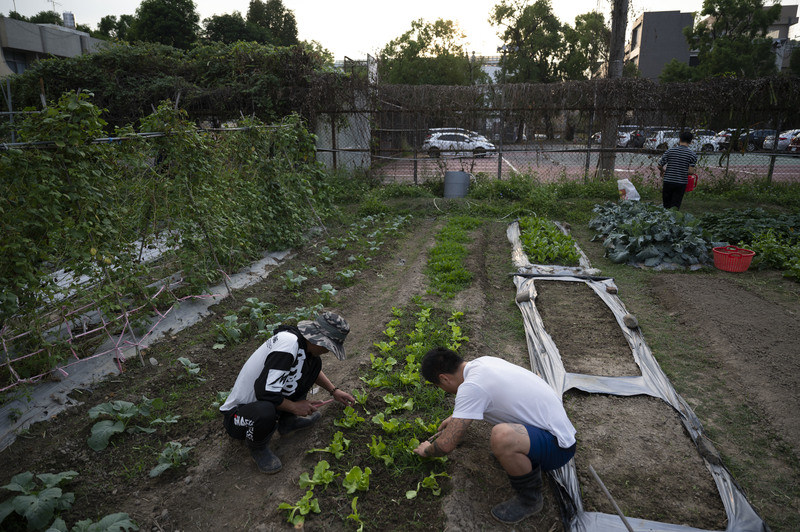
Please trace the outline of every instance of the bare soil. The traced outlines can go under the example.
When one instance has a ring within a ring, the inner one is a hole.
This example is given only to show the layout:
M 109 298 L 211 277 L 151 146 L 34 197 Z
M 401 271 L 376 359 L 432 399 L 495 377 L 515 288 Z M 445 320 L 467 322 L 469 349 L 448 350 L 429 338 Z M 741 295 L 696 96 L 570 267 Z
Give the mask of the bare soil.
M 144 367 L 131 360 L 125 373 L 72 396 L 83 403 L 45 423 L 36 424 L 0 454 L 0 482 L 6 484 L 15 473 L 76 470 L 81 474 L 68 487 L 77 497 L 67 522 L 126 511 L 143 529 L 160 532 L 193 531 L 266 531 L 291 529 L 278 503 L 296 501 L 303 495 L 297 479 L 318 460 L 304 451 L 328 444 L 339 405 L 324 406 L 322 420 L 306 432 L 274 440 L 274 449 L 283 462 L 283 470 L 272 477 L 258 473 L 244 446 L 226 436 L 219 416 L 197 413 L 196 403 L 209 405 L 218 391 L 230 389 L 242 363 L 259 344 L 255 339 L 221 351 L 213 350 L 212 325 L 250 296 L 290 309 L 303 303 L 281 291 L 280 284 L 271 277 L 218 306 L 215 317 L 156 345 L 144 355 L 158 360 L 160 365 Z M 332 307 L 346 317 L 351 326 L 346 362 L 324 357 L 322 370 L 342 389 L 359 387 L 358 376 L 391 316 L 391 307 L 403 307 L 416 297 L 443 307 L 464 311 L 469 342 L 461 348 L 466 359 L 492 354 L 528 367 L 527 348 L 510 273 L 512 269 L 505 222 L 488 222 L 474 233 L 466 265 L 475 277 L 471 287 L 452 300 L 445 301 L 426 293 L 425 263 L 441 220 L 422 216 L 415 218 L 407 236 L 390 244 L 360 274 L 356 284 L 339 292 Z M 579 433 L 576 461 L 587 510 L 614 512 L 586 471 L 591 464 L 630 516 L 723 530 L 726 518 L 714 486 L 672 409 L 652 398 L 619 398 L 570 392 L 564 400 Z M 707 357 L 713 358 L 729 386 L 732 402 L 742 399 L 753 405 L 775 431 L 786 435 L 796 462 L 798 435 L 798 359 L 800 302 L 765 289 L 756 293 L 726 274 L 659 274 L 644 289 L 657 310 L 685 321 Z M 406 501 L 402 495 L 408 487 L 393 486 L 391 477 L 381 477 L 369 494 L 369 508 L 383 508 L 364 518 L 374 530 L 511 530 L 491 519 L 489 509 L 513 494 L 504 473 L 489 454 L 487 424 L 474 424 L 465 442 L 450 457 L 451 481 L 444 481 L 443 497 Z M 618 342 L 623 341 L 589 289 L 541 285 L 540 303 L 547 329 L 564 351 L 568 371 L 617 376 L 640 373 Z M 193 446 L 190 466 L 152 479 L 147 476 L 162 442 L 142 436 L 96 454 L 85 444 L 93 422 L 86 413 L 90 407 L 117 398 L 137 402 L 142 397 L 179 397 L 187 416 L 160 438 Z M 344 519 L 351 509 L 330 498 L 337 509 L 307 518 L 306 530 L 355 530 L 354 522 Z M 548 531 L 564 530 L 555 496 L 546 489 L 544 510 L 517 529 Z M 206 382 L 191 380 L 173 359 L 183 355 L 202 366 Z M 314 260 L 315 246 L 310 244 L 283 267 L 296 270 Z M 798 479 L 783 461 L 774 473 Z M 732 440 L 717 441 L 724 452 L 736 453 Z M 758 500 L 763 512 L 773 502 Z M 330 272 L 344 263 L 324 266 Z

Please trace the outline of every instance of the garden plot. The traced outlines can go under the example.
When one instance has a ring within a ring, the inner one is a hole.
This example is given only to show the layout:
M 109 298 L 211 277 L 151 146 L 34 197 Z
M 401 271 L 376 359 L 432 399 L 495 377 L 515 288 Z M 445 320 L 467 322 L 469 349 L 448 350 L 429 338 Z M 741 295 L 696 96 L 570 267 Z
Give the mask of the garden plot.
M 578 432 L 578 451 L 573 461 L 552 474 L 562 490 L 563 509 L 571 525 L 583 530 L 626 530 L 625 525 L 589 473 L 590 465 L 596 469 L 611 493 L 621 496 L 620 507 L 634 528 L 669 531 L 717 529 L 762 530 L 763 522 L 741 492 L 703 432 L 702 427 L 691 409 L 675 391 L 653 357 L 639 330 L 622 325 L 627 311 L 617 296 L 613 280 L 588 277 L 578 270 L 571 276 L 565 270 L 558 276 L 552 274 L 549 267 L 540 268 L 529 263 L 519 248 L 518 229 L 512 223 L 507 234 L 514 248 L 513 256 L 521 274 L 514 277 L 517 288 L 516 300 L 524 319 L 532 368 L 551 384 L 562 397 Z M 589 354 L 591 373 L 577 373 L 567 370 L 567 361 L 580 356 L 571 346 L 573 341 L 584 348 L 604 338 L 603 329 L 621 329 L 641 376 L 632 376 L 629 358 Z M 548 309 L 539 298 L 539 289 L 546 295 L 554 281 L 585 285 L 602 299 L 615 319 L 603 321 L 597 308 L 593 309 L 579 290 L 560 287 L 561 297 L 546 297 Z M 564 341 L 566 357 L 562 357 L 557 339 Z

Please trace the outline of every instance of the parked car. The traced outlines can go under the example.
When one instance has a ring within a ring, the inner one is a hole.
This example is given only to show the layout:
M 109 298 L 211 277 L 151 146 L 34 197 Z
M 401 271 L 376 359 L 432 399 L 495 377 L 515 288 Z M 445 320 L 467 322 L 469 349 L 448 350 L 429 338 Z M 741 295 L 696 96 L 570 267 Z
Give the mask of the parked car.
M 651 133 L 645 141 L 643 146 L 645 149 L 665 151 L 671 147 L 678 144 L 679 140 L 678 136 L 680 132 L 676 130 L 658 130 Z
M 694 138 L 690 146 L 690 148 L 697 152 L 701 152 L 718 151 L 718 145 L 716 142 L 716 133 L 711 130 L 697 129 L 693 131 Z
M 627 141 L 625 147 L 630 148 L 642 148 L 647 139 L 652 137 L 659 131 L 670 130 L 670 127 L 658 126 L 651 126 L 653 127 L 640 128 L 631 132 Z
M 792 138 L 789 144 L 788 151 L 792 153 L 800 153 L 800 132 L 793 137 Z
M 433 134 L 423 142 L 422 150 L 427 152 L 430 157 L 439 157 L 442 152 L 451 152 L 454 154 L 471 154 L 477 157 L 486 156 L 496 152 L 496 146 L 480 135 L 473 136 L 462 133 L 450 132 L 439 132 Z
M 794 136 L 800 133 L 800 129 L 793 129 L 791 130 L 782 131 L 778 136 L 777 147 L 777 151 L 783 151 L 788 149 L 791 141 Z M 770 135 L 765 138 L 763 145 L 764 150 L 772 151 L 774 149 L 775 135 Z
M 640 126 L 634 125 L 618 125 L 617 142 L 617 147 L 627 147 L 632 132 L 640 129 Z
M 733 145 L 732 151 L 745 151 L 750 152 L 762 149 L 766 138 L 771 135 L 775 135 L 775 130 L 769 129 L 729 129 L 722 132 L 718 133 L 718 137 L 720 150 L 727 150 Z

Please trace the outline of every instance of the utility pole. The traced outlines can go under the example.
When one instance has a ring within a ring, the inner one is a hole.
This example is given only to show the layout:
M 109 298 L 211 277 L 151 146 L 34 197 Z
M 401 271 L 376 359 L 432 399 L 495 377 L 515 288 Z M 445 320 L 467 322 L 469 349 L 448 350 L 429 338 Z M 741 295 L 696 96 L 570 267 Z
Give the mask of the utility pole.
M 621 79 L 623 70 L 625 41 L 628 11 L 628 0 L 613 0 L 612 15 L 611 40 L 610 44 L 607 74 L 607 79 Z M 604 111 L 604 126 L 602 130 L 600 165 L 601 178 L 612 178 L 615 165 L 615 151 L 616 147 L 620 114 L 614 110 L 606 107 Z M 605 97 L 600 101 L 608 101 Z

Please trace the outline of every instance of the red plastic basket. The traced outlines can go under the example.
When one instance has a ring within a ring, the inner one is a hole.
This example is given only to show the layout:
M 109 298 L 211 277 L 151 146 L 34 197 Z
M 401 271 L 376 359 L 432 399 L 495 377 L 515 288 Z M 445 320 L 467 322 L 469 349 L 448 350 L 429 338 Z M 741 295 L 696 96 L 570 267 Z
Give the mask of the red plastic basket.
M 695 174 L 688 174 L 688 178 L 686 187 L 685 191 L 687 192 L 692 191 L 694 190 L 697 184 L 698 180 L 698 176 Z
M 731 272 L 743 272 L 747 270 L 750 265 L 755 252 L 744 248 L 739 248 L 734 246 L 713 247 L 715 267 L 721 270 Z

